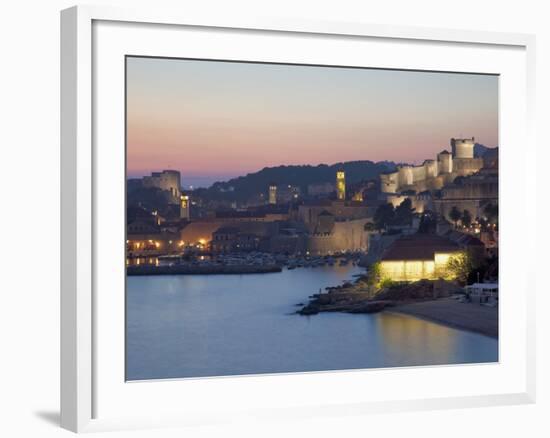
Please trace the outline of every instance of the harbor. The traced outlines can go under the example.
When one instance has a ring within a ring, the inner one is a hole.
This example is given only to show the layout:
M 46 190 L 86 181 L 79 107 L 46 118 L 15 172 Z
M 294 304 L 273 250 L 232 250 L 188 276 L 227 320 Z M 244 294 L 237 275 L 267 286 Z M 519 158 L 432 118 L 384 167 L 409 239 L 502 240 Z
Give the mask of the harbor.
M 251 252 L 249 253 L 235 253 L 214 255 L 210 254 L 192 255 L 181 254 L 177 255 L 164 255 L 152 257 L 127 258 L 127 275 L 131 276 L 148 275 L 199 275 L 242 274 L 256 274 L 280 272 L 284 269 L 293 270 L 299 268 L 307 268 L 327 266 L 356 266 L 360 261 L 360 253 L 344 253 L 327 256 L 292 256 L 281 254 L 272 254 L 260 252 Z

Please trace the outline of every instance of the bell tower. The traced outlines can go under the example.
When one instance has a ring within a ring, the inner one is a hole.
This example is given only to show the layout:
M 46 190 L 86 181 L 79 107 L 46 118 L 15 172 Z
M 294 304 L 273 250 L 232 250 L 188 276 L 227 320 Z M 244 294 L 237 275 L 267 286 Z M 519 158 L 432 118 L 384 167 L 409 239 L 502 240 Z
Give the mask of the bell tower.
M 183 195 L 183 193 L 180 197 L 180 218 L 189 220 L 190 218 L 190 199 L 188 195 Z
M 346 198 L 346 189 L 345 178 L 345 174 L 344 170 L 338 170 L 336 174 L 336 183 L 337 199 L 340 200 L 345 200 Z
M 271 183 L 269 186 L 269 196 L 268 201 L 270 205 L 275 205 L 277 202 L 277 187 L 275 183 Z

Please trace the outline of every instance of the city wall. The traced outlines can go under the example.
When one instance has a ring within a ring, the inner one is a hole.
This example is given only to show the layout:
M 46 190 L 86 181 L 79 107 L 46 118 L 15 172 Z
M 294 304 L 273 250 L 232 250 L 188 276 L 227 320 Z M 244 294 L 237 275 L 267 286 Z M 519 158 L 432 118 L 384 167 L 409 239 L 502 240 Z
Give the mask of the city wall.
M 366 251 L 368 248 L 368 233 L 364 230 L 365 224 L 370 221 L 366 219 L 355 219 L 357 220 L 339 221 L 335 222 L 332 232 L 328 234 L 310 235 L 306 238 L 306 251 L 313 255 L 320 255 L 331 254 L 335 252 L 354 251 Z

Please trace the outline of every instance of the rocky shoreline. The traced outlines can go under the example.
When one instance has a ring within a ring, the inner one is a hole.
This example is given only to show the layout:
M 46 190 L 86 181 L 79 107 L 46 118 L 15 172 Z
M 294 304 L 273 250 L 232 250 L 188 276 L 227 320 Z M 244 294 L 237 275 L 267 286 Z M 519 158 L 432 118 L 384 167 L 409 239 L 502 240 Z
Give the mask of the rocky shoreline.
M 322 294 L 317 294 L 312 298 L 310 302 L 301 309 L 296 312 L 301 315 L 313 315 L 322 312 L 335 312 L 358 313 L 371 313 L 378 312 L 388 307 L 396 305 L 393 301 L 385 300 L 371 300 L 367 294 L 357 293 L 337 293 L 333 294 L 327 293 Z
M 363 313 L 364 314 L 388 311 L 412 316 L 458 329 L 469 331 L 498 339 L 498 307 L 481 305 L 480 303 L 466 303 L 450 297 L 461 289 L 454 283 L 441 280 L 433 281 L 425 280 L 404 284 L 394 284 L 373 294 L 366 286 L 365 277 L 360 277 L 353 283 L 348 283 L 342 286 L 327 289 L 327 293 L 321 293 L 310 296 L 310 302 L 305 305 L 300 303 L 301 308 L 296 313 L 303 315 L 313 315 L 323 312 Z
M 341 286 L 328 288 L 326 293 L 321 293 L 310 296 L 310 302 L 295 313 L 302 315 L 312 315 L 322 312 L 370 313 L 378 312 L 390 307 L 394 307 L 400 304 L 431 300 L 449 296 L 459 288 L 455 284 L 441 280 L 437 281 L 421 280 L 416 282 L 404 284 L 395 284 L 374 293 L 368 286 L 366 277 L 361 276 L 353 283 L 347 283 Z

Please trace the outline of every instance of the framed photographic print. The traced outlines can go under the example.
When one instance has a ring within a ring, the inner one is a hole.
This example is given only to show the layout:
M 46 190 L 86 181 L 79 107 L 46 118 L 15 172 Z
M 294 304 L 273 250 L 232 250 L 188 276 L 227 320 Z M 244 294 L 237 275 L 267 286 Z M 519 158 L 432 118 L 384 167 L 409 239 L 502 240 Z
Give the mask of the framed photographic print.
M 534 175 L 526 166 L 536 153 L 531 131 L 534 41 L 532 36 L 288 20 L 236 20 L 77 6 L 62 12 L 62 426 L 75 431 L 204 423 L 248 416 L 338 414 L 532 402 L 534 398 L 534 275 L 525 254 L 532 253 L 535 229 L 523 225 L 533 219 Z

